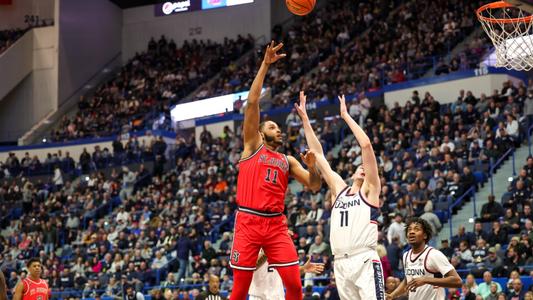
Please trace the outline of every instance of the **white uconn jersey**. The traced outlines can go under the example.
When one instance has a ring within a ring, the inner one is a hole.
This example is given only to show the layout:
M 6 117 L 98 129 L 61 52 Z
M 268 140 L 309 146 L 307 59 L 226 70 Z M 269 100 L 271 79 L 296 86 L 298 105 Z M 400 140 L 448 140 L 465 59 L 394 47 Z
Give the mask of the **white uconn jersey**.
M 254 300 L 258 299 L 265 300 L 281 300 L 285 299 L 284 287 L 280 276 L 275 268 L 269 266 L 268 261 L 254 271 L 252 281 L 248 292 L 250 296 L 249 298 Z
M 349 194 L 351 187 L 347 186 L 338 194 L 332 208 L 331 219 L 331 227 L 330 238 L 333 255 L 338 256 L 342 256 L 351 255 L 361 249 L 375 249 L 377 245 L 378 230 L 377 226 L 378 208 L 371 206 L 360 191 L 352 195 Z
M 438 250 L 428 246 L 426 246 L 422 252 L 416 255 L 412 253 L 412 249 L 404 253 L 403 259 L 406 282 L 409 282 L 415 278 L 423 277 L 436 278 L 441 278 L 454 268 L 443 253 Z M 445 300 L 445 292 L 444 288 L 426 284 L 416 288 L 416 292 L 409 292 L 409 299 L 440 300 Z

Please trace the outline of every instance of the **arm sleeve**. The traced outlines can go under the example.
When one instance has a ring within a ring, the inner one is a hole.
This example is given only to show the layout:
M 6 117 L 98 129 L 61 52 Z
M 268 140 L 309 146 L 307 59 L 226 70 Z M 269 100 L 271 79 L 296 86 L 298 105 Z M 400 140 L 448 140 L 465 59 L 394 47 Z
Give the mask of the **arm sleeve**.
M 445 255 L 440 251 L 436 249 L 431 249 L 427 256 L 427 260 L 426 267 L 428 271 L 441 273 L 443 276 L 455 268 L 450 264 L 450 263 Z

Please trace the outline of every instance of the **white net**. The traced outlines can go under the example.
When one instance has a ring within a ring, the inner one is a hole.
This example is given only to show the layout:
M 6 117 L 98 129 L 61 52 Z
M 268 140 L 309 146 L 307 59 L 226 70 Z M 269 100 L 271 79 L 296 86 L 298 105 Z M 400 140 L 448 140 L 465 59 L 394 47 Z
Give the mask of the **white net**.
M 484 6 L 478 10 L 478 17 L 485 31 L 492 41 L 495 47 L 496 57 L 496 66 L 515 70 L 526 71 L 533 68 L 533 16 L 522 10 L 509 4 L 501 2 L 497 2 Z

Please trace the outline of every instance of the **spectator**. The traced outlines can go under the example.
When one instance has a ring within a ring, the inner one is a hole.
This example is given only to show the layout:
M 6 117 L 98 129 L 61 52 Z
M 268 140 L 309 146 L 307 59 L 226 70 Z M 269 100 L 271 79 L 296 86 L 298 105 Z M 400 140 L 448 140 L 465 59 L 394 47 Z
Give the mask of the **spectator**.
M 483 228 L 483 224 L 481 222 L 477 221 L 476 221 L 474 225 L 474 230 L 473 232 L 475 236 L 475 240 L 477 241 L 481 239 L 485 240 L 486 242 L 488 239 L 488 235 Z
M 405 225 L 402 221 L 402 215 L 398 213 L 394 216 L 394 217 L 393 221 L 389 227 L 387 235 L 388 242 L 392 244 L 392 240 L 394 237 L 398 237 L 400 246 L 401 247 L 406 244 L 405 229 Z
M 501 226 L 499 222 L 500 221 L 495 221 L 491 224 L 493 224 L 491 233 L 489 235 L 488 242 L 490 245 L 494 245 L 498 244 L 502 245 L 508 242 L 508 237 L 507 232 L 504 227 L 503 229 Z
M 469 293 L 471 293 L 475 295 L 477 294 L 478 286 L 475 280 L 475 278 L 473 274 L 468 274 L 466 277 L 465 284 L 467 289 Z
M 495 247 L 490 247 L 488 250 L 488 256 L 484 258 L 485 267 L 488 269 L 493 269 L 497 270 L 499 268 L 503 265 L 503 262 L 501 258 L 497 255 Z
M 319 253 L 321 255 L 328 252 L 329 250 L 329 245 L 324 242 L 323 243 L 323 238 L 321 235 L 317 235 L 314 239 L 314 242 L 309 248 L 308 256 L 315 253 Z
M 441 241 L 441 247 L 439 250 L 449 259 L 451 259 L 453 257 L 454 253 L 455 252 L 453 248 L 449 247 L 449 244 L 447 239 Z
M 513 300 L 517 300 L 524 299 L 525 293 L 527 292 L 523 287 L 522 282 L 519 277 L 518 279 L 514 279 L 512 285 L 512 289 L 509 289 L 508 294 L 508 299 Z
M 393 237 L 392 241 L 386 248 L 388 260 L 390 264 L 393 274 L 395 274 L 400 271 L 400 263 L 402 254 L 402 250 L 399 244 L 399 237 L 395 236 L 397 237 Z
M 454 250 L 460 246 L 460 242 L 465 241 L 469 244 L 475 244 L 475 239 L 474 235 L 470 232 L 466 232 L 464 225 L 459 225 L 457 235 L 454 235 L 451 240 L 451 246 Z
M 152 263 L 151 268 L 156 270 L 159 269 L 163 268 L 168 262 L 165 256 L 163 256 L 161 251 L 157 251 L 156 253 L 156 257 L 154 259 Z
M 424 207 L 424 213 L 420 217 L 425 220 L 430 224 L 432 232 L 433 232 L 433 236 L 437 236 L 441 229 L 442 229 L 442 225 L 439 219 L 433 212 L 433 205 L 432 201 L 427 201 L 426 205 Z
M 496 282 L 492 282 L 490 285 L 489 291 L 488 295 L 484 298 L 482 298 L 483 300 L 487 299 L 494 300 L 501 300 L 501 297 L 502 295 L 504 300 L 506 299 L 505 296 L 506 295 L 501 292 L 498 292 L 498 286 Z
M 502 289 L 499 283 L 493 281 L 492 278 L 492 274 L 488 271 L 487 271 L 483 273 L 483 281 L 478 287 L 478 292 L 477 294 L 482 296 L 484 300 L 485 299 L 490 295 L 488 294 L 493 294 L 491 290 L 491 285 L 494 284 L 496 285 L 496 293 L 501 293 Z
M 488 198 L 488 202 L 484 204 L 483 205 L 481 211 L 481 218 L 482 222 L 491 222 L 497 220 L 504 212 L 502 207 L 499 203 L 495 202 L 495 198 L 493 195 L 489 195 Z

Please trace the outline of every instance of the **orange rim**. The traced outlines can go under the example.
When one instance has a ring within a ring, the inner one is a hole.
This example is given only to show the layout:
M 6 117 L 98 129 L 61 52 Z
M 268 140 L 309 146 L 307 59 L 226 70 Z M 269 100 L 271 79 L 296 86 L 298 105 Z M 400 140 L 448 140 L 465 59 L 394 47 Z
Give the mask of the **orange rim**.
M 487 4 L 477 9 L 476 13 L 479 20 L 492 23 L 528 23 L 533 19 L 533 15 L 519 18 L 510 18 L 506 19 L 500 18 L 492 18 L 483 16 L 481 13 L 489 9 L 495 9 L 502 8 L 515 7 L 511 4 L 507 3 L 503 1 L 498 1 L 491 3 Z

